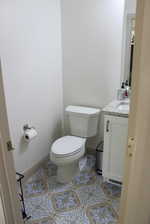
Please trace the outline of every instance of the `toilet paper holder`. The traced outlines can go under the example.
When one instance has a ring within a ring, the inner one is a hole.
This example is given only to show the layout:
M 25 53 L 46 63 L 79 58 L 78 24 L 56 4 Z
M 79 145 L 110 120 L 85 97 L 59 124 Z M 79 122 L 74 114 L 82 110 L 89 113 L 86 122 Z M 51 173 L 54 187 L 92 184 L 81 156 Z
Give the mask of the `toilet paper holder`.
M 30 126 L 27 124 L 26 123 L 23 127 L 23 133 L 24 131 L 23 136 L 25 141 L 29 143 L 30 141 L 34 139 L 37 135 L 37 132 L 35 128 Z
M 25 131 L 29 129 L 35 129 L 35 128 L 30 126 L 27 124 L 26 123 L 23 127 L 24 132 Z

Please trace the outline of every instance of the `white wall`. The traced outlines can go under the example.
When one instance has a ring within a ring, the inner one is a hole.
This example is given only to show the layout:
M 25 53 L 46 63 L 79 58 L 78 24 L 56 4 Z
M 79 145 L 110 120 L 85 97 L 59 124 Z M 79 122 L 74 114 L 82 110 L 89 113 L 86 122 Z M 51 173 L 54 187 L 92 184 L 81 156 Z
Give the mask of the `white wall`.
M 101 108 L 117 97 L 116 96 L 117 88 L 120 86 L 121 70 L 122 38 L 123 32 L 124 0 L 62 0 L 62 26 L 63 48 L 63 68 L 64 106 L 69 104 L 80 105 L 84 105 Z
M 8 113 L 11 131 L 13 142 L 16 148 L 14 154 L 16 169 L 21 172 L 27 170 L 49 153 L 50 144 L 56 137 L 60 135 L 61 129 L 62 107 L 62 85 L 61 62 L 61 44 L 60 9 L 60 0 L 1 0 L 0 5 L 0 53 L 2 60 L 6 94 L 8 109 Z M 35 126 L 38 132 L 38 137 L 29 144 L 25 144 L 22 138 L 22 128 L 25 123 Z

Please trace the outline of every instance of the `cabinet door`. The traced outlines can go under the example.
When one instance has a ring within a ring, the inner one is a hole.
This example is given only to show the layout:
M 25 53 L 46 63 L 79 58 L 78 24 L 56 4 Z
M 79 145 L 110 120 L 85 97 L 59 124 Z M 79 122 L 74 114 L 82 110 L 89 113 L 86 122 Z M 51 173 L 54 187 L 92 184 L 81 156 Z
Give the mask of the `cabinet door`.
M 104 115 L 104 145 L 103 164 L 103 174 L 104 178 L 111 179 L 117 181 L 122 182 L 125 156 L 125 152 L 127 143 L 128 129 L 128 118 L 122 117 L 117 117 L 108 115 Z

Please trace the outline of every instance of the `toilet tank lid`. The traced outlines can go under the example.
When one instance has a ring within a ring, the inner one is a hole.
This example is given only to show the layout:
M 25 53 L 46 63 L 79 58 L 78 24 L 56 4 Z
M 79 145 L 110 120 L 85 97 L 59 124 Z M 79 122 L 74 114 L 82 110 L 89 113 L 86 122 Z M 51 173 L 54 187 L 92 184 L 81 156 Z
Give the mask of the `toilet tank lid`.
M 70 105 L 66 107 L 66 112 L 76 113 L 81 114 L 92 115 L 99 114 L 100 113 L 100 109 L 93 108 L 81 106 L 76 106 Z

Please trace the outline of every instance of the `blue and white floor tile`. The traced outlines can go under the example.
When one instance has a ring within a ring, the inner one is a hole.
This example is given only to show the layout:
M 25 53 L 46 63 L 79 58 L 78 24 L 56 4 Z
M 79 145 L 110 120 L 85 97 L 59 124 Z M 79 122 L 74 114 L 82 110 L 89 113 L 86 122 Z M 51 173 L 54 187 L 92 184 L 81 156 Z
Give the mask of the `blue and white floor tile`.
M 98 203 L 100 204 L 96 204 L 92 206 L 89 206 L 86 213 L 89 219 L 91 224 L 113 224 L 117 223 L 117 216 L 115 212 L 112 208 L 110 204 L 106 203 Z
M 55 220 L 56 224 L 90 224 L 88 217 L 86 215 L 86 211 L 85 209 L 80 207 L 81 208 L 75 209 L 73 210 L 65 213 L 61 213 L 58 215 L 57 215 Z
M 87 155 L 85 160 L 81 161 L 80 166 L 81 173 L 75 177 L 69 184 L 61 184 L 57 183 L 56 174 L 56 166 L 49 161 L 41 168 L 28 180 L 24 186 L 25 198 L 25 202 L 27 213 L 32 218 L 26 224 L 116 224 L 118 216 L 120 199 L 121 188 L 111 184 L 103 183 L 102 177 L 96 174 L 94 170 L 95 164 L 95 157 L 91 155 Z
M 24 194 L 26 198 L 28 197 L 32 197 L 47 193 L 48 189 L 48 185 L 46 179 L 46 174 L 44 169 L 42 168 L 40 168 L 32 177 L 28 179 L 28 180 L 24 186 Z
M 48 160 L 47 161 L 44 165 L 44 168 L 48 177 L 56 176 L 57 168 L 58 167 L 54 164 L 50 162 L 52 161 Z
M 112 206 L 112 207 L 115 211 L 117 213 L 117 217 L 119 214 L 120 200 L 120 198 L 116 199 L 111 200 L 111 202 L 110 202 Z
M 80 160 L 79 164 L 80 170 L 81 171 L 90 170 L 94 168 L 95 166 L 96 158 L 92 155 L 88 155 L 86 156 Z
M 92 184 L 94 185 L 87 186 L 83 186 L 77 189 L 76 188 L 76 192 L 80 200 L 81 204 L 87 207 L 87 206 L 95 204 L 101 202 L 106 201 L 107 199 L 104 193 L 100 187 L 100 185 Z
M 55 211 L 60 212 L 62 212 L 72 210 L 79 207 L 80 205 L 80 201 L 77 195 L 74 191 L 68 190 L 70 191 L 61 192 L 53 194 L 51 198 L 53 206 L 55 210 Z
M 29 198 L 25 199 L 25 203 L 26 209 L 27 214 L 30 215 L 32 220 L 36 220 L 48 217 L 52 214 L 54 213 L 54 209 L 53 208 L 52 203 L 48 194 L 45 194 L 45 195 Z
M 85 186 L 93 184 L 96 182 L 96 176 L 94 171 L 81 171 L 79 175 L 76 176 L 73 180 L 73 182 L 72 180 L 74 186 L 77 187 Z
M 71 182 L 67 184 L 62 184 L 57 182 L 57 180 L 56 176 L 52 176 L 51 178 L 48 178 L 47 183 L 48 181 L 48 186 L 49 192 L 53 193 L 67 191 L 65 190 L 71 189 L 72 185 L 72 182 Z
M 121 194 L 121 187 L 120 187 L 116 185 L 112 185 L 114 184 L 104 182 L 101 186 L 105 194 L 109 197 L 113 199 L 114 198 L 120 198 Z
M 56 224 L 56 223 L 53 218 L 49 217 L 45 217 L 47 218 L 43 218 L 38 220 L 32 221 L 28 221 L 28 224 Z

